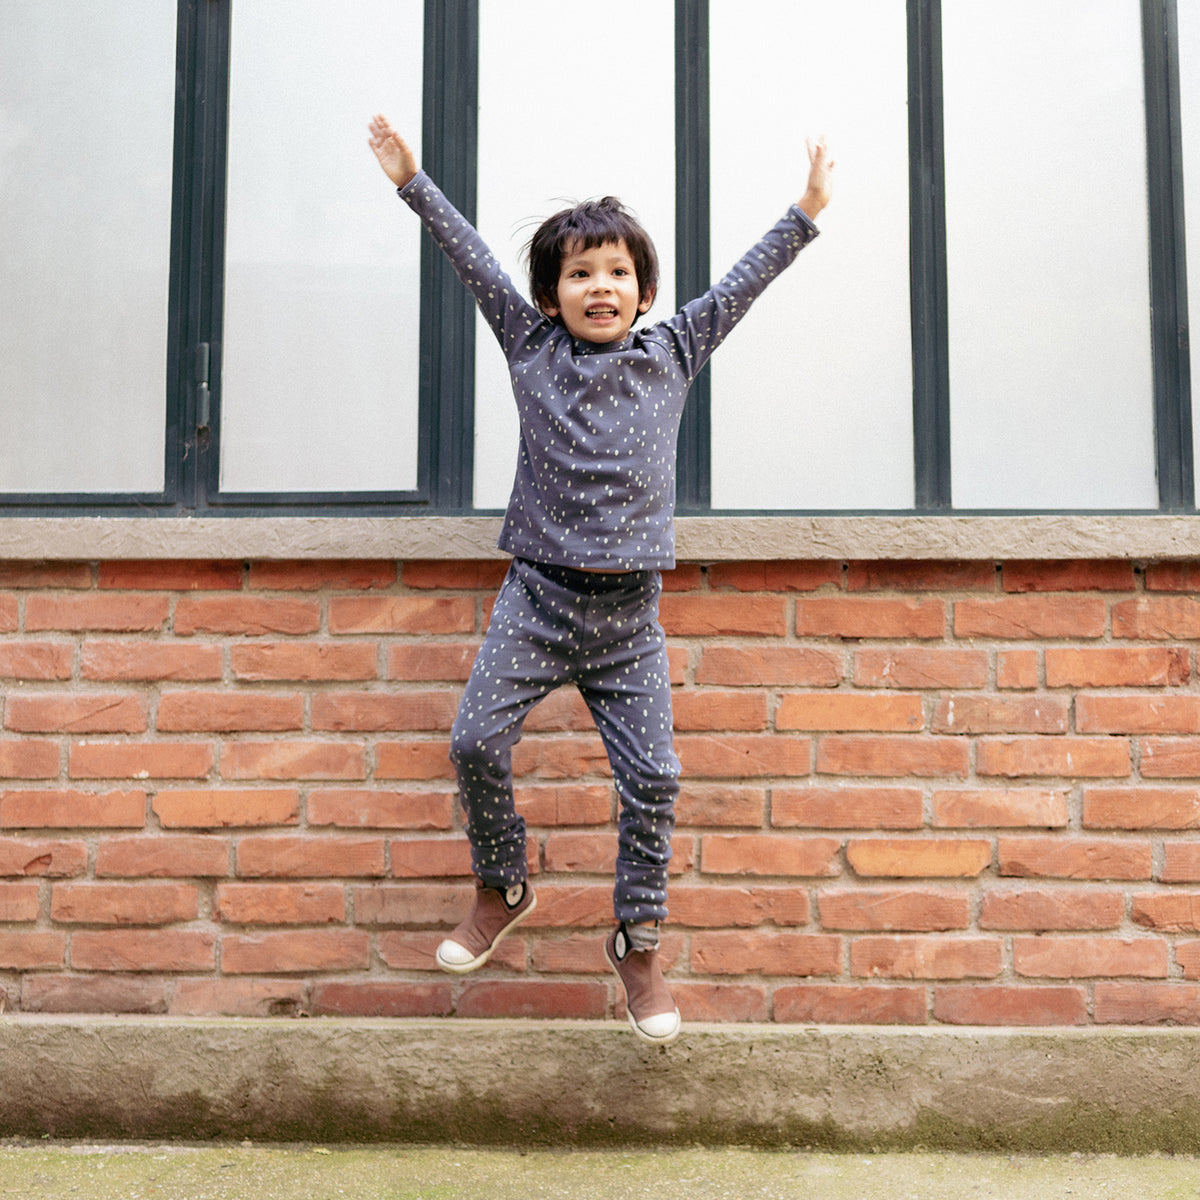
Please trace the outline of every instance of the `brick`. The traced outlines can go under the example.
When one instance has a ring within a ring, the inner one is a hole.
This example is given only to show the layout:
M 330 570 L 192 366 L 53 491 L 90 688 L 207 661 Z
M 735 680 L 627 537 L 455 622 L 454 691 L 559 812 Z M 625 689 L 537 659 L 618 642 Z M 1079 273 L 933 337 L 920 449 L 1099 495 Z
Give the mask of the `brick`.
M 81 650 L 81 678 L 100 681 L 199 681 L 220 680 L 223 669 L 223 650 L 217 645 L 183 644 L 164 642 L 90 641 L 83 642 Z
M 75 779 L 203 779 L 210 774 L 215 764 L 215 748 L 209 743 L 76 742 L 70 746 L 68 761 L 68 775 Z
M 768 725 L 768 706 L 766 693 L 757 692 L 726 692 L 702 690 L 684 690 L 673 696 L 674 728 L 680 731 L 718 730 L 751 732 L 765 730 Z
M 1001 837 L 998 841 L 999 873 L 1004 876 L 1107 880 L 1148 880 L 1152 873 L 1152 848 L 1148 843 L 1112 840 L 1044 837 Z
M 101 589 L 192 591 L 241 590 L 243 569 L 239 561 L 145 560 L 118 560 L 101 562 L 99 566 L 97 586 Z
M 1095 984 L 1094 1007 L 1094 1019 L 1097 1024 L 1152 1024 L 1191 1025 L 1200 1024 L 1200 986 L 1176 983 L 1103 983 Z
M 170 835 L 107 837 L 97 845 L 95 872 L 96 877 L 185 878 L 208 878 L 226 876 L 230 870 L 230 848 L 227 839 L 202 835 Z
M 999 975 L 1002 965 L 1002 944 L 999 939 L 961 936 L 944 938 L 913 935 L 865 936 L 853 940 L 850 947 L 851 975 L 861 978 L 934 979 L 989 978 Z
M 372 680 L 378 676 L 378 649 L 374 643 L 345 643 L 259 643 L 233 646 L 229 655 L 234 677 L 247 682 L 276 681 L 327 681 Z
M 704 874 L 809 877 L 831 876 L 841 872 L 837 857 L 841 847 L 841 841 L 835 838 L 780 836 L 760 834 L 712 834 L 701 838 L 701 867 Z
M 387 650 L 386 679 L 418 682 L 466 682 L 481 643 L 472 641 L 468 642 L 436 643 L 421 642 L 392 645 Z
M 1056 734 L 1068 732 L 1069 704 L 1067 698 L 1052 696 L 1015 697 L 992 694 L 958 695 L 941 699 L 935 708 L 931 727 L 934 733 L 972 735 L 995 733 L 1019 733 Z
M 42 595 L 34 594 L 26 599 L 25 628 L 27 633 L 49 631 L 157 632 L 164 628 L 169 615 L 169 601 L 166 596 L 148 595 L 100 595 L 92 594 L 69 596 Z
M 740 734 L 693 734 L 682 734 L 676 739 L 675 750 L 681 762 L 685 777 L 689 779 L 731 778 L 740 780 L 759 777 L 791 777 L 809 775 L 811 759 L 811 742 L 809 738 L 772 735 Z
M 969 745 L 963 739 L 904 735 L 840 735 L 821 737 L 818 743 L 816 769 L 821 774 L 903 778 L 907 776 L 939 778 L 965 777 L 969 771 Z
M 10 561 L 0 563 L 0 587 L 19 589 L 87 589 L 93 585 L 92 566 L 87 563 L 53 562 L 31 562 Z
M 216 919 L 229 924 L 242 925 L 266 925 L 342 923 L 347 919 L 345 889 L 341 884 L 293 883 L 223 883 L 218 885 L 214 913 Z
M 461 876 L 466 877 L 472 874 L 469 844 L 465 838 L 457 837 L 452 839 L 438 838 L 413 838 L 391 842 L 391 874 L 397 878 L 411 878 L 416 879 L 428 877 Z
M 580 982 L 535 980 L 505 981 L 489 980 L 468 983 L 460 994 L 456 1007 L 457 1016 L 467 1018 L 500 1017 L 534 1019 L 581 1019 L 596 1020 L 607 1014 L 607 985 L 597 982 Z
M 1112 633 L 1114 638 L 1153 640 L 1194 640 L 1200 637 L 1200 601 L 1190 597 L 1174 597 L 1148 596 L 1117 603 L 1112 608 Z
M 759 829 L 763 826 L 766 812 L 766 789 L 761 786 L 748 786 L 712 784 L 686 784 L 676 802 L 675 811 L 678 827 L 748 827 Z
M 952 688 L 957 689 L 981 689 L 987 685 L 989 666 L 987 653 L 982 651 L 895 647 L 887 649 L 858 649 L 854 655 L 854 684 L 859 687 L 877 687 L 912 690 Z
M 1007 592 L 1036 592 L 1133 591 L 1137 585 L 1133 563 L 1126 560 L 1070 560 L 1066 561 L 1007 561 L 1002 566 L 1002 587 Z
M 1039 686 L 1039 673 L 1038 650 L 1004 650 L 997 652 L 997 687 L 1004 690 L 1033 690 Z
M 93 793 L 64 789 L 0 791 L 0 829 L 23 828 L 141 828 L 145 825 L 147 793 L 139 790 Z
M 553 939 L 539 939 L 533 943 L 531 954 L 531 966 L 536 973 L 604 974 L 609 968 L 604 953 L 604 941 L 597 932 L 586 934 L 575 934 Z M 658 953 L 660 964 L 667 969 L 666 940 L 665 935 L 660 942 Z M 678 949 L 682 942 L 682 938 L 674 937 L 675 951 L 673 958 L 678 956 Z
M 299 816 L 299 796 L 296 788 L 265 789 L 205 789 L 197 790 L 162 790 L 155 796 L 152 807 L 163 828 L 223 828 L 297 824 Z
M 496 591 L 505 578 L 509 565 L 508 560 L 466 560 L 454 561 L 432 560 L 406 560 L 402 568 L 402 581 L 405 587 L 417 589 L 459 589 Z
M 608 774 L 608 758 L 598 734 L 586 737 L 536 736 L 524 738 L 515 749 L 513 757 L 513 769 L 515 777 L 530 776 L 546 779 L 575 779 L 600 773 Z
M 0 778 L 15 779 L 55 779 L 60 773 L 60 751 L 57 742 L 22 738 L 14 741 L 0 741 Z
M 37 882 L 20 883 L 0 882 L 0 923 L 34 922 L 38 918 L 40 906 L 39 898 L 40 886 Z
M 101 931 L 79 930 L 72 934 L 71 949 L 71 966 L 77 970 L 124 972 L 163 972 L 212 971 L 216 964 L 216 935 L 206 930 L 110 930 Z
M 316 790 L 310 793 L 307 803 L 307 819 L 310 826 L 336 826 L 346 828 L 381 828 L 423 830 L 449 830 L 452 826 L 456 800 L 455 792 L 385 791 L 363 788 Z
M 1180 940 L 1176 942 L 1176 958 L 1179 966 L 1182 970 L 1184 978 L 1191 979 L 1200 978 L 1200 940 Z
M 661 572 L 664 591 L 676 592 L 685 591 L 697 591 L 703 588 L 709 568 L 703 564 L 691 563 L 681 564 Z
M 1182 842 L 1166 841 L 1164 848 L 1164 864 L 1160 878 L 1163 883 L 1175 883 L 1200 881 L 1200 844 L 1193 842 Z
M 9 930 L 0 929 L 0 969 L 24 971 L 61 967 L 66 961 L 66 934 L 59 932 Z
M 305 1001 L 306 988 L 302 981 L 292 980 L 234 978 L 230 979 L 181 979 L 176 983 L 168 1011 L 171 1016 L 207 1016 L 215 1014 L 244 1017 L 300 1017 L 308 1011 Z
M 445 936 L 445 930 L 418 932 L 406 929 L 402 931 L 382 932 L 377 936 L 377 948 L 381 959 L 390 969 L 406 971 L 439 971 L 434 954 Z M 502 967 L 508 971 L 524 972 L 526 968 L 526 944 L 519 931 L 506 937 L 488 961 L 493 967 Z M 597 935 L 593 934 L 590 940 L 597 941 Z M 603 970 L 608 971 L 608 966 L 604 961 Z M 458 913 L 465 916 L 465 910 Z M 447 920 L 447 926 L 454 921 Z
M 397 564 L 390 560 L 276 560 L 250 563 L 248 586 L 253 590 L 314 591 L 325 589 L 358 591 L 389 587 L 398 580 Z
M 1008 1026 L 1028 1026 L 1079 1025 L 1087 1023 L 1087 993 L 1083 987 L 1059 986 L 948 985 L 934 988 L 933 1014 L 936 1020 L 953 1025 Z
M 833 561 L 766 561 L 715 563 L 708 568 L 709 583 L 713 589 L 730 588 L 745 592 L 812 592 L 826 586 L 841 586 L 843 572 L 842 563 Z
M 356 924 L 360 926 L 393 925 L 408 928 L 436 926 L 449 931 L 470 911 L 471 899 L 468 887 L 460 882 L 455 884 L 385 885 L 373 884 L 368 887 L 352 888 L 352 900 Z M 543 889 L 539 888 L 539 912 L 542 907 Z M 439 932 L 435 938 L 439 943 L 444 934 Z
M 148 722 L 146 701 L 140 696 L 124 694 L 68 694 L 8 695 L 5 707 L 5 727 L 20 733 L 139 733 L 146 731 Z
M 757 595 L 690 594 L 664 594 L 660 601 L 660 621 L 668 636 L 676 637 L 755 636 L 783 637 L 787 632 L 787 601 L 781 597 Z
M 769 1005 L 765 987 L 727 983 L 707 983 L 673 982 L 672 991 L 685 1025 L 696 1023 L 746 1022 L 761 1023 L 768 1019 Z M 624 1006 L 622 1001 L 617 1007 L 623 1012 Z
M 915 878 L 967 878 L 977 876 L 992 864 L 992 848 L 990 840 L 965 838 L 873 838 L 851 840 L 846 847 L 847 862 L 860 877 Z
M 11 595 L 4 596 L 0 594 L 0 633 L 13 633 L 19 628 L 19 608 L 17 598 Z
M 376 748 L 375 779 L 380 780 L 427 780 L 452 778 L 454 773 L 448 757 L 448 745 L 445 738 L 433 741 L 416 739 L 403 742 L 379 743 Z
M 343 731 L 397 731 L 450 730 L 458 705 L 458 693 L 438 690 L 382 693 L 370 692 L 336 693 L 326 692 L 315 695 L 312 702 L 312 726 L 314 730 Z
M 358 930 L 338 929 L 255 933 L 251 934 L 224 934 L 221 939 L 221 971 L 226 975 L 311 973 L 334 971 L 365 970 L 370 966 L 370 935 Z
M 876 590 L 924 591 L 994 590 L 996 583 L 996 568 L 991 562 L 961 561 L 857 561 L 848 565 L 847 588 L 851 591 Z
M 167 1008 L 165 983 L 161 980 L 121 976 L 67 976 L 28 976 L 22 981 L 21 1006 L 24 1012 L 85 1014 L 162 1014 Z
M 417 983 L 398 981 L 363 981 L 359 982 L 329 981 L 316 983 L 312 990 L 311 1012 L 313 1016 L 393 1018 L 449 1016 L 453 1010 L 452 986 L 449 982 Z
M 0 680 L 57 681 L 69 679 L 72 672 L 73 648 L 70 644 L 44 641 L 0 642 Z
M 546 838 L 542 852 L 546 871 L 580 874 L 597 874 L 610 875 L 615 871 L 618 847 L 616 830 L 609 830 L 602 833 L 552 833 Z M 676 838 L 671 866 L 677 869 L 678 843 Z
M 0 838 L 0 877 L 33 876 L 48 878 L 61 878 L 81 875 L 86 871 L 88 862 L 88 849 L 85 842 L 78 840 L 21 839 L 7 836 Z
M 204 596 L 185 596 L 177 601 L 172 629 L 176 635 L 187 636 L 199 633 L 257 636 L 270 634 L 303 635 L 317 632 L 320 625 L 320 606 L 318 601 L 249 596 L 224 597 Z
M 718 645 L 704 645 L 694 681 L 700 685 L 769 687 L 778 686 L 835 687 L 843 677 L 842 657 L 837 651 L 773 644 L 752 646 Z
M 572 686 L 564 686 L 550 693 L 537 703 L 530 713 L 523 728 L 526 733 L 538 731 L 545 732 L 590 731 L 595 727 L 591 714 L 578 690 Z M 451 723 L 448 719 L 446 727 Z
M 885 931 L 932 932 L 967 928 L 970 921 L 970 897 L 967 892 L 936 888 L 844 889 L 819 890 L 817 900 L 820 925 L 825 929 L 858 932 Z
M 671 926 L 705 928 L 749 928 L 765 924 L 785 926 L 802 926 L 808 923 L 810 910 L 808 888 L 799 886 L 751 885 L 722 883 L 709 885 L 677 884 L 670 889 L 668 903 Z M 603 917 L 602 923 L 607 923 L 611 889 L 598 890 L 596 900 Z M 544 890 L 539 888 L 539 905 Z
M 690 967 L 694 975 L 836 976 L 841 973 L 842 940 L 839 936 L 793 932 L 739 931 L 695 932 L 691 938 Z
M 1080 935 L 1075 937 L 1014 937 L 1012 945 L 1014 971 L 1020 976 L 1075 979 L 1126 976 L 1166 978 L 1169 964 L 1168 943 L 1160 938 L 1124 938 Z
M 366 749 L 364 745 L 353 743 L 306 741 L 237 742 L 224 747 L 221 760 L 221 776 L 233 780 L 288 780 L 299 779 L 322 780 L 360 780 L 366 777 Z
M 978 742 L 976 749 L 978 774 L 983 776 L 1092 778 L 1127 777 L 1131 769 L 1130 744 L 1125 738 L 1089 738 L 1069 737 L 1034 737 L 985 740 Z
M 1083 794 L 1083 828 L 1140 830 L 1145 829 L 1184 830 L 1200 827 L 1200 788 L 1129 787 L 1125 788 L 1086 788 Z
M 1124 918 L 1124 896 L 1119 892 L 1102 890 L 1056 887 L 1042 888 L 991 889 L 984 892 L 979 917 L 979 928 L 993 930 L 1064 931 L 1117 928 Z
M 1080 733 L 1112 733 L 1155 734 L 1174 733 L 1189 734 L 1200 733 L 1200 696 L 1159 694 L 1138 696 L 1081 695 L 1076 696 L 1076 726 Z
M 935 639 L 943 637 L 946 631 L 946 605 L 940 598 L 923 600 L 856 597 L 832 597 L 796 600 L 796 633 L 800 636 L 879 639 Z
M 1143 778 L 1200 778 L 1200 738 L 1158 738 L 1146 737 L 1140 741 L 1140 768 Z
M 613 791 L 608 784 L 570 785 L 539 784 L 520 786 L 515 793 L 517 810 L 531 826 L 581 826 L 606 824 L 614 817 Z
M 1066 596 L 1015 596 L 993 599 L 958 600 L 954 605 L 953 629 L 958 638 L 980 637 L 1019 640 L 1038 638 L 1098 638 L 1104 636 L 1106 621 L 1106 601 L 1099 597 L 1070 595 Z
M 1144 928 L 1171 933 L 1200 931 L 1200 893 L 1175 890 L 1170 892 L 1140 893 L 1132 896 L 1131 918 L 1134 923 Z
M 329 631 L 334 634 L 414 634 L 433 635 L 474 633 L 476 628 L 476 607 L 474 599 L 466 597 L 394 596 L 373 597 L 343 597 L 331 599 L 329 603 Z
M 812 694 L 786 694 L 780 699 L 776 714 L 776 728 L 782 730 L 902 732 L 920 730 L 924 725 L 923 703 L 920 696 L 842 692 L 828 692 Z
M 1185 647 L 1152 646 L 1148 647 L 1048 647 L 1045 651 L 1047 687 L 1096 687 L 1141 686 L 1151 687 L 1178 686 L 1189 680 L 1189 654 Z
M 916 986 L 857 985 L 835 984 L 784 985 L 776 989 L 773 998 L 774 1020 L 779 1023 L 876 1025 L 881 1024 L 923 1024 L 926 1019 L 925 988 Z
M 923 795 L 921 789 L 904 787 L 806 786 L 778 786 L 772 789 L 771 808 L 771 825 L 778 827 L 800 827 L 838 829 L 901 829 L 920 828 L 923 823 Z
M 1146 591 L 1160 591 L 1193 592 L 1200 591 L 1200 561 L 1183 561 L 1181 562 L 1155 562 L 1146 564 Z
M 71 924 L 139 925 L 162 925 L 195 920 L 199 914 L 199 892 L 195 885 L 170 882 L 154 883 L 143 881 L 134 884 L 110 883 L 56 883 L 53 887 L 51 902 L 51 920 Z
M 341 838 L 293 836 L 247 836 L 237 846 L 237 874 L 242 877 L 353 877 L 382 876 L 386 871 L 383 839 Z
M 158 705 L 156 727 L 161 732 L 280 732 L 301 729 L 303 721 L 304 699 L 299 695 L 274 695 L 257 692 L 172 692 L 162 695 Z
M 938 828 L 1001 828 L 1026 827 L 1063 828 L 1069 823 L 1068 792 L 1060 789 L 1010 788 L 999 787 L 992 789 L 937 790 L 932 795 L 932 825 Z

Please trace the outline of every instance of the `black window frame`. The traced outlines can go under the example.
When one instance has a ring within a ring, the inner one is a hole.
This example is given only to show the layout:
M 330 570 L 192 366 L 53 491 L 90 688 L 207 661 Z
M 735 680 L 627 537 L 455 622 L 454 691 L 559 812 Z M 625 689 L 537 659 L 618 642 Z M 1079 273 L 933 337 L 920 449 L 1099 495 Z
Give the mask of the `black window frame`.
M 474 456 L 474 362 L 476 325 L 473 302 L 442 255 L 423 236 L 421 254 L 417 488 L 403 492 L 230 493 L 219 487 L 226 139 L 228 130 L 232 0 L 178 0 L 164 461 L 164 487 L 160 493 L 78 493 L 0 494 L 0 516 L 118 515 L 123 516 L 479 515 L 472 503 Z M 1073 515 L 1195 513 L 1195 497 L 1179 76 L 1178 0 L 1141 0 L 1146 125 L 1152 356 L 1158 509 L 1071 511 Z M 941 23 L 942 0 L 907 0 L 914 503 L 911 509 L 887 510 L 888 516 L 1040 514 L 1050 510 L 965 510 L 952 505 Z M 423 165 L 469 220 L 476 220 L 479 0 L 424 0 Z M 709 0 L 675 0 L 676 298 L 680 302 L 703 291 L 710 283 L 709 76 Z M 711 506 L 711 387 L 707 367 L 693 387 L 679 439 L 678 510 L 681 515 L 855 515 L 880 510 L 810 509 L 718 510 Z

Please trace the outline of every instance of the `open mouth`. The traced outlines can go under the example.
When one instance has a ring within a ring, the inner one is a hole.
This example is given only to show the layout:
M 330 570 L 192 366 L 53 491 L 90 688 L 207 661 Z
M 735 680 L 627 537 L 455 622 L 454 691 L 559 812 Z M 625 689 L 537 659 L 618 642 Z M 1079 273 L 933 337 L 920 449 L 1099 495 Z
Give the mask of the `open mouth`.
M 591 319 L 605 319 L 614 318 L 618 315 L 616 308 L 609 306 L 590 307 L 586 311 L 586 315 Z

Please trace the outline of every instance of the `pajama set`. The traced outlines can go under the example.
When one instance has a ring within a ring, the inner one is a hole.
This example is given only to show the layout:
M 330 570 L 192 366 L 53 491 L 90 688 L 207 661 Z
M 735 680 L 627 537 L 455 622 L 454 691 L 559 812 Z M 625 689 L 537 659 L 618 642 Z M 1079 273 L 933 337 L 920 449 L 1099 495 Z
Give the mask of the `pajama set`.
M 507 358 L 520 421 L 519 461 L 498 547 L 513 556 L 451 731 L 451 743 L 476 876 L 487 886 L 506 888 L 527 878 L 525 828 L 513 805 L 511 755 L 531 707 L 561 684 L 576 683 L 604 740 L 621 806 L 614 909 L 616 920 L 633 923 L 665 919 L 667 870 L 680 766 L 673 750 L 670 684 L 664 634 L 657 619 L 662 569 L 674 567 L 675 444 L 687 392 L 698 371 L 756 298 L 818 232 L 796 205 L 717 284 L 674 316 L 614 343 L 594 344 L 576 338 L 523 298 L 481 238 L 423 171 L 398 191 L 419 217 L 473 296 Z

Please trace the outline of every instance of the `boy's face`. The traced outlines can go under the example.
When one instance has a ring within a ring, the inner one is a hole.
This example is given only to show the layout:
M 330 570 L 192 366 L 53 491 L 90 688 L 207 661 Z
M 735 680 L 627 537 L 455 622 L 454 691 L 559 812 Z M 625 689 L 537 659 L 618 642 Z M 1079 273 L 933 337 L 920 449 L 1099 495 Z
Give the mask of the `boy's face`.
M 567 247 L 560 266 L 556 306 L 543 306 L 543 310 L 551 319 L 561 315 L 562 323 L 574 337 L 593 343 L 604 344 L 623 341 L 639 314 L 647 311 L 653 300 L 652 295 L 642 299 L 633 261 L 623 239 L 584 250 L 578 243 Z

